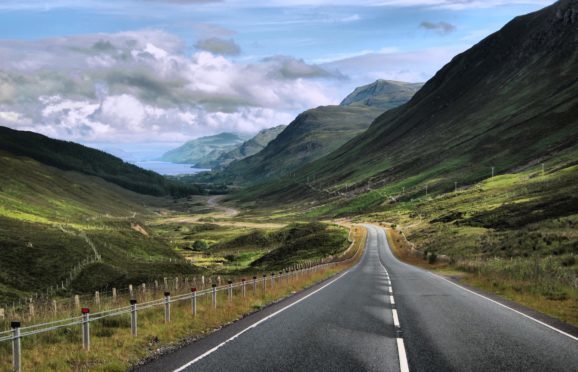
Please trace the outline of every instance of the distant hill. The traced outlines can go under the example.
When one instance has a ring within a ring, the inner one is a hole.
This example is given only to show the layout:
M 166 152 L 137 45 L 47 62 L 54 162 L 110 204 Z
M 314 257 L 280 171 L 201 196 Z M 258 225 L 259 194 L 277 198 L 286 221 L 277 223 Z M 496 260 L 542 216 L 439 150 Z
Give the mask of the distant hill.
M 386 80 L 379 79 L 373 83 L 363 86 L 357 88 L 341 102 L 340 106 L 362 105 L 379 108 L 386 110 L 399 106 L 409 101 L 414 94 L 423 86 L 423 83 L 410 83 Z
M 309 110 L 301 114 L 261 151 L 254 155 L 241 160 L 233 162 L 223 170 L 222 175 L 225 179 L 237 182 L 254 182 L 291 173 L 296 169 L 333 151 L 368 128 L 371 122 L 385 110 L 383 106 L 401 104 L 407 101 L 419 89 L 420 85 L 379 80 L 372 84 L 356 89 L 342 105 L 336 106 L 324 106 Z
M 203 137 L 192 140 L 175 149 L 166 152 L 160 159 L 167 162 L 192 164 L 197 167 L 210 167 L 211 164 L 222 155 L 234 149 L 242 144 L 247 139 L 236 134 L 224 132 L 216 135 Z
M 221 155 L 214 161 L 208 164 L 208 168 L 217 169 L 221 169 L 236 160 L 240 160 L 253 155 L 262 150 L 286 128 L 286 125 L 280 125 L 270 128 L 264 129 L 259 132 L 253 137 L 232 150 Z
M 341 191 L 352 188 L 393 186 L 409 188 L 429 184 L 430 190 L 452 190 L 455 182 L 470 184 L 488 177 L 492 166 L 497 173 L 514 171 L 556 157 L 568 156 L 578 145 L 578 0 L 562 0 L 540 11 L 515 18 L 500 30 L 458 56 L 445 66 L 406 104 L 386 112 L 375 120 L 367 130 L 327 156 L 299 170 L 296 177 L 285 179 L 276 184 L 261 185 L 245 193 L 253 198 L 266 196 L 276 201 L 298 200 L 314 193 Z M 315 177 L 316 182 L 306 187 L 307 179 Z
M 89 175 L 96 176 L 130 190 L 140 193 L 158 196 L 166 195 L 181 196 L 200 193 L 200 189 L 195 186 L 186 186 L 180 183 L 168 180 L 157 173 L 140 168 L 105 152 L 87 147 L 76 143 L 52 139 L 43 135 L 31 132 L 19 131 L 0 126 L 0 149 L 13 154 L 34 159 L 41 163 L 65 170 L 77 171 Z

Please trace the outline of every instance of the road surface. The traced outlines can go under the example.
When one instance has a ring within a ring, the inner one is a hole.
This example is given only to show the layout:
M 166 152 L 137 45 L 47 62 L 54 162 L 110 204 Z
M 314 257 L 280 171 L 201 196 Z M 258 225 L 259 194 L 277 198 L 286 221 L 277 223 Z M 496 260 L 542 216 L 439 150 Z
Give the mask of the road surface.
M 204 371 L 394 371 L 404 370 L 422 371 L 578 371 L 578 341 L 572 334 L 549 327 L 514 310 L 426 271 L 400 262 L 391 254 L 383 229 L 368 225 L 367 248 L 358 265 L 343 274 L 257 313 L 139 369 L 143 371 L 173 370 Z

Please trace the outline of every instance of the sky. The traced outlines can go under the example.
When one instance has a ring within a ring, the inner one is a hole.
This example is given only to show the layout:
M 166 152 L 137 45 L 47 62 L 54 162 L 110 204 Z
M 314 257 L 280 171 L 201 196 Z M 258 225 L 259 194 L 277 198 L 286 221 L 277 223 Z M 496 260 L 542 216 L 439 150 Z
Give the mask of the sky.
M 102 149 L 131 160 L 152 158 L 191 139 L 227 131 L 251 134 L 268 127 L 289 123 L 302 111 L 322 105 L 337 104 L 356 87 L 381 79 L 424 83 L 453 57 L 499 29 L 516 16 L 535 11 L 554 2 L 550 0 L 273 0 L 266 1 L 219 0 L 0 0 L 0 125 L 22 130 L 28 130 Z

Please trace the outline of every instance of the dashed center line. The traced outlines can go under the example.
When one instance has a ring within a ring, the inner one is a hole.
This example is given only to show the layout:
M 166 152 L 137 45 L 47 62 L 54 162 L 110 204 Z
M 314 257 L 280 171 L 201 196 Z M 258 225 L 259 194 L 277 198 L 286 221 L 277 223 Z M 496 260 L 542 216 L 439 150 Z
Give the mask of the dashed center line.
M 392 306 L 392 310 L 393 322 L 396 329 L 396 340 L 398 352 L 399 360 L 399 367 L 401 372 L 409 372 L 409 368 L 407 356 L 404 341 L 402 337 L 400 332 L 401 328 L 398 315 L 397 309 L 393 308 L 395 305 L 395 300 L 394 300 L 392 283 L 388 272 L 379 255 L 379 246 L 378 249 L 378 259 L 381 266 L 385 272 L 385 276 L 387 280 L 387 290 L 389 295 L 389 299 Z

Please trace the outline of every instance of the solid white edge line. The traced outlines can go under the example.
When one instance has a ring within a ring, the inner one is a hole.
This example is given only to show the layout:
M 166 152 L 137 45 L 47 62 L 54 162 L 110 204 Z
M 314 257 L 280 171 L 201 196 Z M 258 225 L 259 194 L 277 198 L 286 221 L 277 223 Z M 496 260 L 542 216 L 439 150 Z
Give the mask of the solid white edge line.
M 510 310 L 522 316 L 546 327 L 575 341 L 578 341 L 578 337 L 572 335 L 548 324 L 530 316 L 524 313 L 499 302 L 476 292 L 468 289 L 441 276 L 426 270 L 424 271 L 453 285 L 482 298 L 483 298 L 500 306 Z M 385 235 L 385 229 L 376 227 L 374 226 L 376 229 L 384 231 Z M 387 242 L 387 235 L 386 237 L 385 237 Z M 381 265 L 383 265 L 380 260 Z M 411 265 L 409 266 L 416 267 Z
M 483 298 L 500 306 L 510 310 L 531 320 L 535 322 L 553 330 L 574 340 L 574 341 L 578 341 L 578 337 L 576 337 L 570 334 L 552 326 L 546 323 L 532 317 L 522 312 L 512 308 L 495 300 L 494 300 L 476 292 L 466 288 L 443 277 L 439 275 L 429 272 L 434 276 L 439 278 L 464 290 L 482 298 Z
M 399 358 L 400 371 L 403 372 L 409 372 L 409 369 L 407 356 L 406 352 L 403 338 L 397 338 L 397 343 Z
M 390 302 L 392 305 L 395 304 L 395 301 L 393 296 L 390 296 Z
M 340 279 L 344 276 L 349 273 L 351 268 L 334 279 L 312 292 L 298 300 L 280 309 L 255 323 L 251 325 L 209 350 L 192 360 L 186 364 L 174 370 L 174 372 L 178 372 L 182 371 L 187 368 L 219 349 L 226 344 L 235 339 L 249 330 L 254 328 L 282 312 L 292 307 L 310 297 Z
M 398 317 L 397 311 L 396 309 L 392 309 L 393 319 L 394 325 L 395 327 L 400 328 L 399 318 Z

